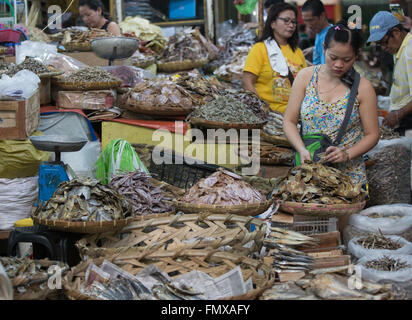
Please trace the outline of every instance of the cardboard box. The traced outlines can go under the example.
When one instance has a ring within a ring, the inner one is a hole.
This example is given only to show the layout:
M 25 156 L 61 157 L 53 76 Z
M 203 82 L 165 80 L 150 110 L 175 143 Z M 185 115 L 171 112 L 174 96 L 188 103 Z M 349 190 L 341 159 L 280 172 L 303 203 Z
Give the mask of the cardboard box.
M 75 109 L 100 110 L 106 110 L 111 108 L 116 104 L 117 94 L 116 90 L 95 90 L 91 91 L 58 91 L 57 96 L 57 107 L 62 108 Z
M 39 125 L 40 119 L 40 94 L 38 89 L 28 98 L 24 100 L 6 101 L 0 101 L 0 140 L 6 139 L 15 140 L 24 140 L 34 132 Z

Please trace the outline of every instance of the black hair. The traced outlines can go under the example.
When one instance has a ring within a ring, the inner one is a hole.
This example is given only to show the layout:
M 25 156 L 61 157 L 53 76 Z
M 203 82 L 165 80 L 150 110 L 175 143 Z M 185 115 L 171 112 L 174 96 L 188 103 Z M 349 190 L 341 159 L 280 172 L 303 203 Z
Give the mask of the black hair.
M 307 11 L 311 11 L 313 16 L 320 17 L 320 16 L 323 12 L 327 13 L 323 4 L 320 0 L 308 0 L 303 4 L 302 9 L 301 7 L 302 12 Z
M 271 5 L 275 5 L 279 3 L 284 3 L 284 0 L 266 0 L 264 3 L 264 8 L 266 8 L 266 9 L 270 7 Z
M 356 56 L 359 54 L 363 43 L 363 39 L 360 31 L 356 28 L 349 28 L 345 20 L 341 20 L 330 28 L 329 29 L 325 37 L 324 46 L 325 44 L 325 50 L 328 49 L 332 41 L 347 44 L 345 43 L 349 43 L 353 50 Z M 353 67 L 346 73 L 345 73 L 341 79 L 342 81 L 350 86 L 352 85 L 354 79 L 354 75 L 355 71 Z
M 105 11 L 105 9 L 104 5 L 101 0 L 79 0 L 78 7 L 87 5 L 91 10 L 97 11 L 100 7 L 102 11 L 102 15 L 107 19 L 110 19 L 110 15 L 109 13 Z
M 277 19 L 280 13 L 285 11 L 290 10 L 294 12 L 297 20 L 298 15 L 298 11 L 296 7 L 288 3 L 282 3 L 274 4 L 269 11 L 265 24 L 261 38 L 257 41 L 263 41 L 270 38 L 276 40 L 274 37 L 273 31 L 271 27 L 271 23 Z M 298 46 L 299 38 L 297 25 L 292 36 L 287 41 L 294 52 Z

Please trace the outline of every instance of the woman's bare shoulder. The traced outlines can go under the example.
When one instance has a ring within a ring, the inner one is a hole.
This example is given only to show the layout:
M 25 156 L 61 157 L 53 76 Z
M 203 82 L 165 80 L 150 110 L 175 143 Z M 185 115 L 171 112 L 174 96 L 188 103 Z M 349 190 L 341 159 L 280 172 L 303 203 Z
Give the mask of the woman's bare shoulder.
M 297 80 L 306 84 L 308 84 L 312 77 L 314 70 L 315 66 L 310 66 L 300 70 L 296 78 Z

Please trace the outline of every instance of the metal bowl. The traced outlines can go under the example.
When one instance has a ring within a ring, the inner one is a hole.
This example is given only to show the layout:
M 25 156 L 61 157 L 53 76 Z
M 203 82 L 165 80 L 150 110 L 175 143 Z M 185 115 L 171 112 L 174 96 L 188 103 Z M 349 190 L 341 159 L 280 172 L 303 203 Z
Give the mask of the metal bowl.
M 121 37 L 103 37 L 94 39 L 89 43 L 91 43 L 91 47 L 95 54 L 104 59 L 125 59 L 130 57 L 137 50 L 139 46 L 139 42 L 137 38 Z
M 56 152 L 73 152 L 81 150 L 88 141 L 83 138 L 79 137 L 75 137 L 63 135 L 47 135 L 43 136 L 30 136 L 29 138 L 32 143 L 36 149 L 45 151 Z

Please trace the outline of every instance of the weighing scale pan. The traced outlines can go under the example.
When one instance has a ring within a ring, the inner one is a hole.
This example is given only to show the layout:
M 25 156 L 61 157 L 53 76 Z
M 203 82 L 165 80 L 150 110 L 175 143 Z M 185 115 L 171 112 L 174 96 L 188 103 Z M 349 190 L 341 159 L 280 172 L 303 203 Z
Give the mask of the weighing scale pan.
M 108 59 L 112 60 L 117 59 L 125 59 L 130 57 L 137 50 L 139 46 L 139 42 L 137 38 L 121 37 L 103 37 L 94 39 L 90 42 L 92 50 L 100 57 L 104 59 Z
M 79 137 L 75 137 L 62 135 L 46 135 L 44 136 L 30 136 L 29 138 L 32 143 L 36 149 L 45 151 L 56 152 L 73 152 L 81 150 L 82 148 L 88 141 L 83 138 Z

